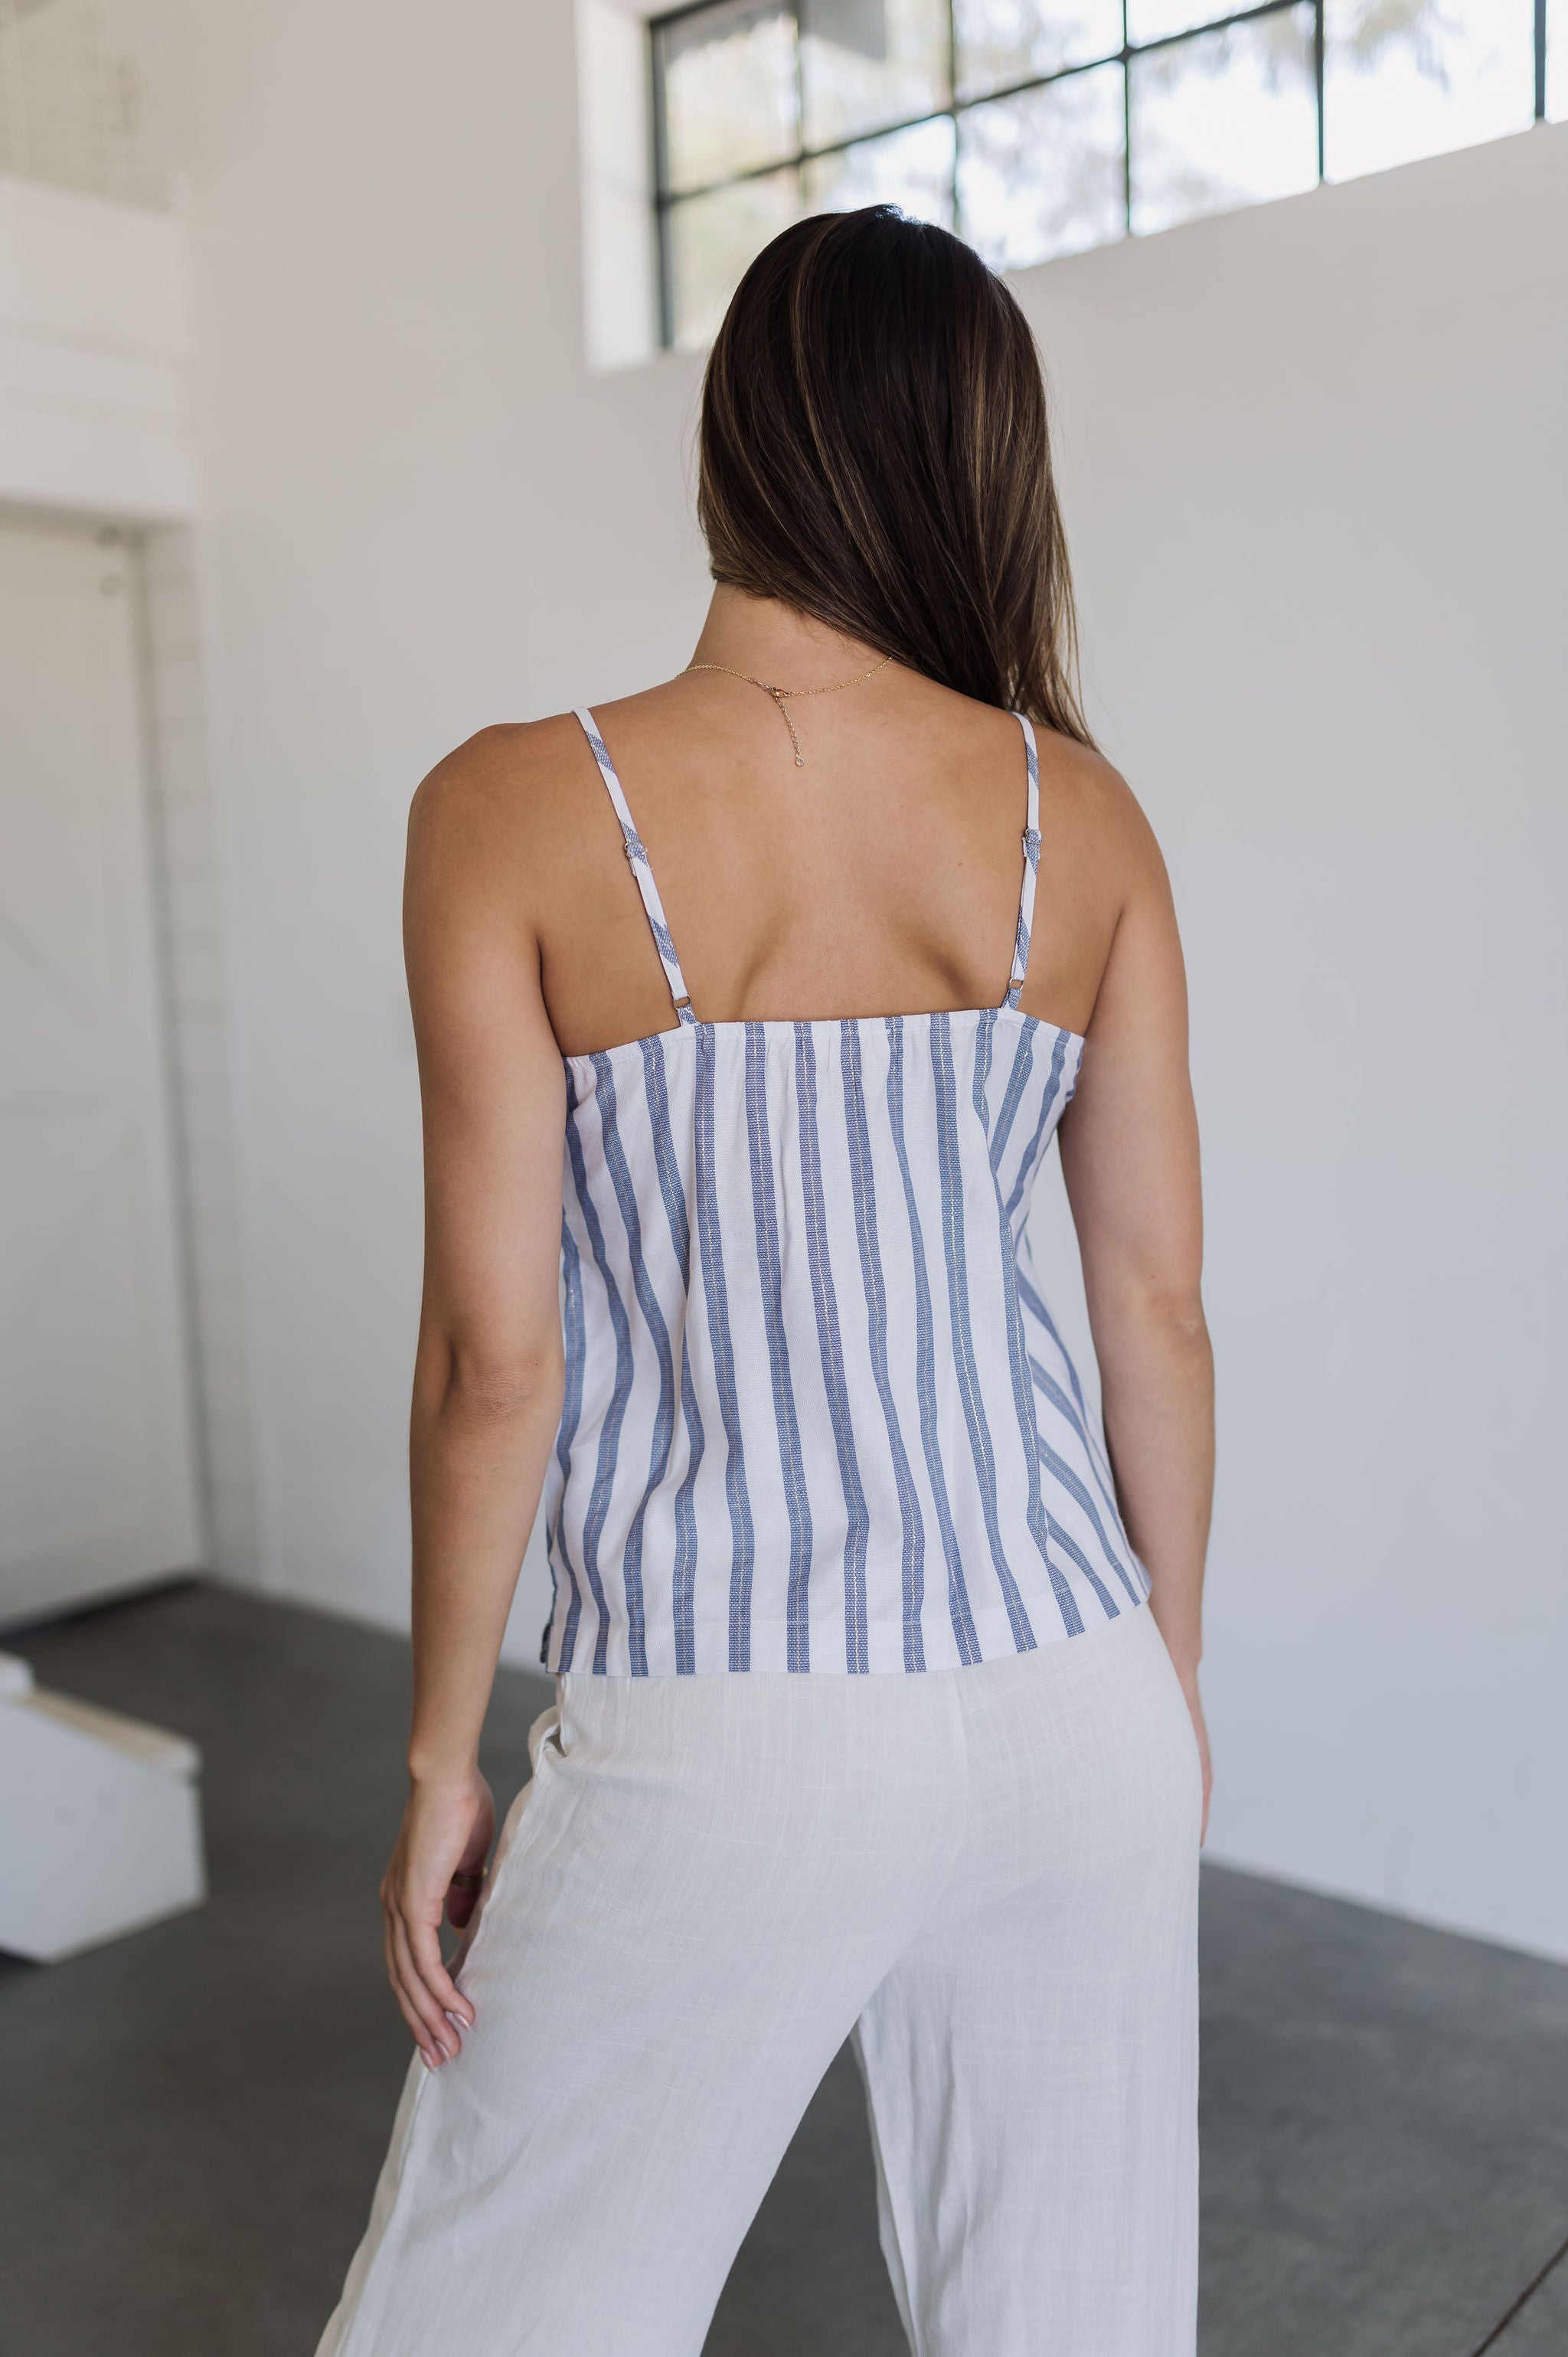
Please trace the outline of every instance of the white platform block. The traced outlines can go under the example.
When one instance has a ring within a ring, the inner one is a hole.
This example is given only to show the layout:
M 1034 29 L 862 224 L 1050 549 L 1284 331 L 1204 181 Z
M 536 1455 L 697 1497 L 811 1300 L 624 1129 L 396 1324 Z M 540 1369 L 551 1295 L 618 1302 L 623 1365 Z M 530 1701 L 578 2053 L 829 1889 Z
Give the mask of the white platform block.
M 201 1902 L 206 1896 L 199 1785 L 200 1760 L 197 1747 L 182 1738 L 35 1687 L 27 1663 L 0 1653 L 0 1948 L 38 1962 L 57 1961 Z

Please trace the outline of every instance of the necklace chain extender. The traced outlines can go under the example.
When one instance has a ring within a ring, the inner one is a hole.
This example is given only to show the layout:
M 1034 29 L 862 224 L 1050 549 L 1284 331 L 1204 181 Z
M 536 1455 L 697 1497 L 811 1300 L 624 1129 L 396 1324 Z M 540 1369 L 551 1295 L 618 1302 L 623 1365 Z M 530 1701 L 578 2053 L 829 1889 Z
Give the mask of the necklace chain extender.
M 773 699 L 784 720 L 791 741 L 796 767 L 804 767 L 804 761 L 796 730 L 787 709 L 788 700 L 840 692 L 869 679 L 893 661 L 893 655 L 886 655 L 865 672 L 846 680 L 816 687 L 801 689 L 783 688 L 722 664 L 693 662 L 686 668 L 688 672 L 702 671 L 720 673 L 757 686 Z

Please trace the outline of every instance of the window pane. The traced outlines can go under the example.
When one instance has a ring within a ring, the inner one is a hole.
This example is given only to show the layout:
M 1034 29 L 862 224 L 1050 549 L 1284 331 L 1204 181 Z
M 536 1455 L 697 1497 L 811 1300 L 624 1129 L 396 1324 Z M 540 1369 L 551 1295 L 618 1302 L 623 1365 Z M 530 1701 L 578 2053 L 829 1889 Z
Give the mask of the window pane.
M 743 273 L 763 247 L 801 214 L 798 173 L 791 167 L 723 189 L 677 201 L 670 210 L 668 226 L 674 300 L 673 340 L 680 349 L 699 348 L 712 339 Z
M 820 146 L 929 113 L 949 103 L 950 35 L 947 0 L 801 0 L 801 70 L 804 91 L 806 145 Z
M 776 0 L 729 0 L 729 4 L 671 23 L 657 33 L 664 91 L 668 185 L 672 191 L 698 188 L 793 154 L 798 145 L 796 32 L 794 12 Z
M 1326 0 L 1325 156 L 1326 177 L 1341 179 L 1527 128 L 1534 116 L 1533 0 Z
M 1121 0 L 1072 0 L 1058 7 L 1050 0 L 954 0 L 959 95 L 964 99 L 1119 52 L 1122 36 Z
M 952 227 L 953 123 L 946 116 L 865 142 L 806 164 L 803 174 L 807 211 L 851 210 L 873 203 L 892 202 L 911 217 Z
M 1213 23 L 1215 19 L 1235 13 L 1247 0 L 1127 0 L 1129 42 L 1133 45 L 1153 41 Z
M 1549 120 L 1557 121 L 1568 118 L 1568 0 L 1549 0 L 1547 27 L 1547 68 L 1546 113 Z
M 1130 65 L 1133 228 L 1144 234 L 1187 220 L 1306 189 L 1316 181 L 1316 118 L 1313 59 L 1313 10 L 1303 5 L 1133 58 Z
M 1125 233 L 1122 68 L 1116 62 L 1069 76 L 1042 89 L 976 105 L 961 117 L 959 197 L 961 231 L 995 269 L 1016 268 L 1114 241 Z

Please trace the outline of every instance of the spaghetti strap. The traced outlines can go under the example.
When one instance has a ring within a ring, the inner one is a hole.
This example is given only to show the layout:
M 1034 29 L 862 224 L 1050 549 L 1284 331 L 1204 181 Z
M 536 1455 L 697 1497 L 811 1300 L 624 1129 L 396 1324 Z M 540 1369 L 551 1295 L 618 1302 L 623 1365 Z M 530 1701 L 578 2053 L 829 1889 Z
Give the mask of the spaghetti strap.
M 615 809 L 622 831 L 623 842 L 680 1022 L 695 1025 L 689 993 L 665 917 L 647 850 L 638 834 L 619 780 L 591 710 L 576 707 L 575 715 L 583 727 Z
M 1009 1009 L 1017 1011 L 1026 972 L 1034 913 L 1039 848 L 1039 784 L 1036 743 L 1029 717 L 1020 711 L 1014 716 L 1019 722 L 1025 740 L 1027 780 L 1026 824 L 1022 839 L 1024 864 L 1012 969 L 1004 1004 Z

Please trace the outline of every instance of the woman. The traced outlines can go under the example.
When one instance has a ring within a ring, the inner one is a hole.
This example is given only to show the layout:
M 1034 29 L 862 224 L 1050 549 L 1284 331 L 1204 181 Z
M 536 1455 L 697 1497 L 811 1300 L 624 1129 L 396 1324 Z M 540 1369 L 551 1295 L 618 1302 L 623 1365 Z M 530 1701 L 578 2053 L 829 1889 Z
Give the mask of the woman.
M 322 2357 L 695 2357 L 735 2252 L 819 2078 L 852 2033 L 869 2093 L 885 2250 L 912 2349 L 931 2357 L 1185 2357 L 1195 2332 L 1195 1874 L 1208 1777 L 1196 1672 L 1211 1458 L 1210 1362 L 1199 1300 L 1198 1172 L 1178 942 L 1160 855 L 1127 789 L 1092 748 L 1071 687 L 1071 599 L 1036 351 L 1010 295 L 956 239 L 879 208 L 789 229 L 747 273 L 713 351 L 703 392 L 699 509 L 717 587 L 691 668 L 643 694 L 470 741 L 421 786 L 412 816 L 406 932 L 425 1110 L 428 1257 L 413 1412 L 415 1684 L 408 1810 L 383 1889 L 390 1976 L 418 2048 L 375 2206 Z M 494 1818 L 476 1750 L 518 1566 L 542 1491 L 555 1589 L 542 1656 L 558 1682 L 473 1924 Z M 1101 1370 L 1109 1463 L 1038 1289 L 1023 1234 L 1032 1183 L 1058 1133 Z M 455 1976 L 437 1946 L 442 1912 L 471 1936 Z

